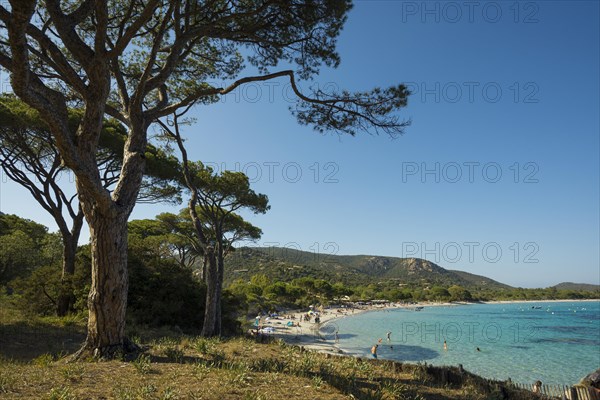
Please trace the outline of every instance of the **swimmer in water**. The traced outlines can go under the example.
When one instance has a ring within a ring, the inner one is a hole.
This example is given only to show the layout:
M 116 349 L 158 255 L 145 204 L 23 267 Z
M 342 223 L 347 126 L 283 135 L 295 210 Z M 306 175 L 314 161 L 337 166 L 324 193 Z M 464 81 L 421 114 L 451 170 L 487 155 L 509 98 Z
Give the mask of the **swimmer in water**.
M 371 353 L 373 358 L 377 359 L 377 354 L 378 344 L 375 344 L 371 349 Z

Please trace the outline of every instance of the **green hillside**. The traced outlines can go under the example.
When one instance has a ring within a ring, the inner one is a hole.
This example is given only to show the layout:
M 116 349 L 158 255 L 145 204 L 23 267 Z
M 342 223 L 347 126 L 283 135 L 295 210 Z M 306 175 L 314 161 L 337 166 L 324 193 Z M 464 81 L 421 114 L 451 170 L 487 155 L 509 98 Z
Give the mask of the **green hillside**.
M 490 288 L 494 289 L 501 288 L 509 289 L 513 287 L 507 285 L 483 276 L 470 273 L 463 271 L 451 270 L 452 273 L 459 276 L 465 282 L 462 286 L 466 286 L 482 288 Z
M 226 277 L 230 281 L 240 278 L 246 280 L 255 274 L 262 273 L 275 280 L 287 281 L 296 278 L 307 276 L 323 279 L 333 282 L 341 282 L 348 285 L 376 283 L 381 281 L 397 280 L 402 283 L 416 285 L 459 285 L 469 288 L 484 288 L 494 289 L 511 288 L 509 286 L 485 277 L 464 272 L 447 270 L 427 260 L 415 258 L 406 258 L 360 255 L 347 256 L 339 255 L 318 254 L 286 248 L 273 247 L 269 248 L 254 248 L 244 247 L 231 254 L 226 260 Z
M 275 281 L 287 281 L 297 278 L 308 276 L 323 279 L 334 282 L 339 281 L 348 284 L 356 284 L 365 282 L 365 276 L 360 272 L 346 266 L 320 259 L 311 253 L 279 248 L 252 248 L 244 247 L 229 255 L 225 261 L 225 279 L 230 282 L 236 279 L 248 280 L 254 274 L 264 274 Z
M 554 286 L 552 286 L 558 290 L 565 290 L 586 291 L 600 291 L 600 285 L 580 283 L 567 282 L 563 282 Z

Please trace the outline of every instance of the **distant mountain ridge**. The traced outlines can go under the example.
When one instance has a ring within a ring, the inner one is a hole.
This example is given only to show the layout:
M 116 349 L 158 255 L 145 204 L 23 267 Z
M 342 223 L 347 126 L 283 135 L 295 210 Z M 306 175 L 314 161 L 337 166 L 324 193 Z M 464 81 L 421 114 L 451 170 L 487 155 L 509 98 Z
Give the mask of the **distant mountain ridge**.
M 400 283 L 426 285 L 458 285 L 468 288 L 510 289 L 512 287 L 489 278 L 461 271 L 447 270 L 434 263 L 424 259 L 361 255 L 337 255 L 312 253 L 289 248 L 269 247 L 243 247 L 228 256 L 225 263 L 226 275 L 229 281 L 240 278 L 248 279 L 255 274 L 262 273 L 275 280 L 288 280 L 305 276 L 310 276 L 335 282 L 340 281 L 346 284 L 355 284 L 374 283 L 385 280 L 396 280 Z

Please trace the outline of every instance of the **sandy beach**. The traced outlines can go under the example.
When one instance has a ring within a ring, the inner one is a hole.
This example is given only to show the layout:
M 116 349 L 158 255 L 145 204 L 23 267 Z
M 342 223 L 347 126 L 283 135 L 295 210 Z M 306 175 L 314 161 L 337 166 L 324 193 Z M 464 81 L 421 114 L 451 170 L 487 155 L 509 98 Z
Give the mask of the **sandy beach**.
M 304 319 L 308 311 L 284 313 L 274 318 L 261 318 L 261 325 L 266 328 L 272 327 L 273 331 L 266 334 L 283 340 L 287 343 L 302 346 L 307 349 L 332 354 L 344 354 L 335 341 L 336 325 L 331 323 L 339 319 L 353 316 L 364 312 L 389 310 L 401 308 L 412 309 L 419 307 L 446 306 L 453 306 L 464 305 L 470 303 L 421 303 L 411 304 L 387 303 L 385 304 L 375 304 L 355 305 L 351 307 L 335 307 L 318 310 L 320 320 L 317 324 L 313 315 L 308 322 Z

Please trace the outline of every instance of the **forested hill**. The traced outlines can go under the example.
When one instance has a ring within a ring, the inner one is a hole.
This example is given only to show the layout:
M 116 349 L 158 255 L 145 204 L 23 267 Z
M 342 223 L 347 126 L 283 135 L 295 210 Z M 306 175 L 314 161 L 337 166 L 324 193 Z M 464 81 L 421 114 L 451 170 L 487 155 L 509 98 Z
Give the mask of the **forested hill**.
M 232 281 L 239 278 L 246 280 L 255 274 L 264 274 L 274 280 L 288 281 L 295 278 L 308 276 L 351 285 L 373 283 L 392 280 L 397 280 L 401 283 L 420 285 L 458 285 L 468 288 L 481 288 L 492 289 L 511 288 L 509 286 L 485 277 L 461 271 L 447 270 L 427 260 L 416 258 L 405 258 L 361 255 L 350 256 L 312 253 L 288 248 L 271 247 L 267 248 L 255 247 L 243 247 L 228 256 L 226 260 L 226 275 L 228 280 Z
M 587 291 L 600 291 L 600 285 L 580 283 L 567 282 L 563 282 L 554 286 L 552 286 L 558 290 L 566 290 Z

